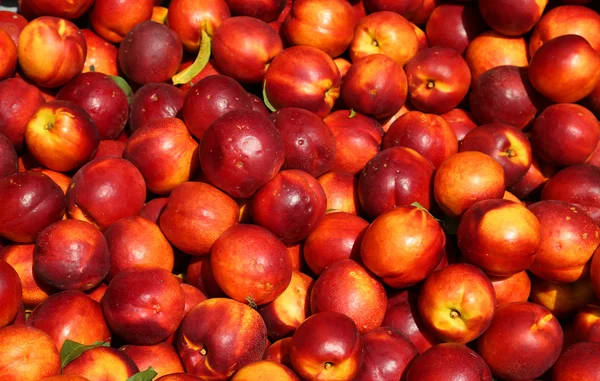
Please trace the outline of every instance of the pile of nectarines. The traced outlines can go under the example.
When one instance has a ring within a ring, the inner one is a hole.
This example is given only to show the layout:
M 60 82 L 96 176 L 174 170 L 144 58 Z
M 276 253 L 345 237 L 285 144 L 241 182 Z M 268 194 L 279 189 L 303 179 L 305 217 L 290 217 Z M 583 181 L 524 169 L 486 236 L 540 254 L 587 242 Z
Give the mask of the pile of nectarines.
M 600 0 L 19 0 L 15 10 L 0 7 L 0 381 L 301 381 L 600 381 Z

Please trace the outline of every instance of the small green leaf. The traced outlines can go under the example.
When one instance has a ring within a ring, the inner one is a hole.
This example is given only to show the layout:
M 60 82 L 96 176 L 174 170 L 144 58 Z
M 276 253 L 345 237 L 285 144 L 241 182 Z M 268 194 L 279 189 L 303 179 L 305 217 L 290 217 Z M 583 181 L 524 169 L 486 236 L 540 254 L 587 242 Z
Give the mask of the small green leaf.
M 211 53 L 211 38 L 205 30 L 204 28 L 201 28 L 201 41 L 199 50 L 198 55 L 193 63 L 189 66 L 180 72 L 174 75 L 172 79 L 174 85 L 184 84 L 189 82 L 204 69 L 209 61 Z
M 61 367 L 63 368 L 70 362 L 82 355 L 85 351 L 102 346 L 109 347 L 111 343 L 98 341 L 90 345 L 85 345 L 66 339 L 61 349 L 60 353 L 61 363 Z
M 258 309 L 256 308 L 258 307 L 252 295 L 250 295 L 245 298 L 248 303 L 249 306 L 254 309 Z
M 270 102 L 267 96 L 266 91 L 266 81 L 264 81 L 263 88 L 263 101 L 267 108 L 272 112 L 278 111 L 277 110 Z
M 127 379 L 127 381 L 150 381 L 154 379 L 155 376 L 156 378 L 157 372 L 151 367 L 149 367 L 149 368 L 145 370 L 135 374 Z
M 92 64 L 89 68 L 90 72 L 95 72 L 95 66 L 93 65 Z
M 123 90 L 127 98 L 129 103 L 131 103 L 132 95 L 133 97 L 133 92 L 131 87 L 124 78 L 123 78 L 119 76 L 109 76 L 118 86 L 120 88 Z
M 352 109 L 351 108 L 350 113 L 348 118 L 351 119 L 355 117 L 356 115 L 356 113 L 354 109 Z
M 331 208 L 333 209 L 328 209 L 327 208 L 326 213 L 335 212 L 340 212 L 340 210 L 339 209 Z
M 437 221 L 440 222 L 441 222 L 441 220 L 432 215 L 426 208 L 419 203 L 418 202 L 414 202 L 410 205 L 416 207 L 424 211 Z

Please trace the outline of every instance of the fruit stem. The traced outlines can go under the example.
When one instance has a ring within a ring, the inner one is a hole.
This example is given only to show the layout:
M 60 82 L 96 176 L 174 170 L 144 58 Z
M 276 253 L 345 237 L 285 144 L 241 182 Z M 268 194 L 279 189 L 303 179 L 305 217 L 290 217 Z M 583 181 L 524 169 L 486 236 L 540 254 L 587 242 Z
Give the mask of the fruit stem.
M 516 156 L 516 152 L 512 149 L 510 149 L 506 151 L 507 156 L 508 158 L 512 158 Z
M 324 365 L 324 367 L 327 371 L 328 370 L 334 365 L 330 362 L 326 362 Z
M 450 313 L 450 317 L 453 319 L 459 318 L 460 314 L 458 311 L 454 310 L 453 309 Z
M 427 84 L 427 88 L 429 89 L 433 89 L 435 86 L 435 82 L 432 80 L 428 80 Z
M 53 123 L 49 122 L 45 125 L 44 129 L 46 130 L 50 130 L 54 127 Z

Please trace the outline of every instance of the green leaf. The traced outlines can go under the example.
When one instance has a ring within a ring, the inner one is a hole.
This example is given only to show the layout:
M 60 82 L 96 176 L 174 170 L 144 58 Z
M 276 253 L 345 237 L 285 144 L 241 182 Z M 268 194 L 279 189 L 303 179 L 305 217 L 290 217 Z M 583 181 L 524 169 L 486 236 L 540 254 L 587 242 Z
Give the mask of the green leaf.
M 149 381 L 153 380 L 157 373 L 152 367 L 149 367 L 149 368 L 136 374 L 135 374 L 127 379 L 127 381 Z
M 332 209 L 328 209 L 327 208 L 326 213 L 334 212 L 338 212 L 341 210 L 333 208 Z
M 351 108 L 350 113 L 348 118 L 351 119 L 355 117 L 356 115 L 356 113 L 354 109 L 352 109 Z
M 437 221 L 440 222 L 441 222 L 441 220 L 432 215 L 426 208 L 419 203 L 418 202 L 414 202 L 410 205 L 416 207 L 424 211 Z
M 96 66 L 93 65 L 89 66 L 90 73 L 91 72 L 95 72 L 95 67 Z
M 66 339 L 61 349 L 60 353 L 61 363 L 61 367 L 63 368 L 70 362 L 82 355 L 85 351 L 102 346 L 109 347 L 111 343 L 98 341 L 90 345 L 85 345 Z
M 124 92 L 127 98 L 129 103 L 131 103 L 132 95 L 133 97 L 133 92 L 131 87 L 124 78 L 123 78 L 119 76 L 109 76 Z
M 266 81 L 264 81 L 263 88 L 263 99 L 264 103 L 268 109 L 272 112 L 278 111 L 277 110 L 270 102 L 267 96 L 266 91 Z
M 193 78 L 201 72 L 205 67 L 209 61 L 211 53 L 211 38 L 203 27 L 201 30 L 201 39 L 200 48 L 197 56 L 195 60 L 192 64 L 180 72 L 176 74 L 172 77 L 173 84 L 176 85 L 183 84 L 191 82 Z

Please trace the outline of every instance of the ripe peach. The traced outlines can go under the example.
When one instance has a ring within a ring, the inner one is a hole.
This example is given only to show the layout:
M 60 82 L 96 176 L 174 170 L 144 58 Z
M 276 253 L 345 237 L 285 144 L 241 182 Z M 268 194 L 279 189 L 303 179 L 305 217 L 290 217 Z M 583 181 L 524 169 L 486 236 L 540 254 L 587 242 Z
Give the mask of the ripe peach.
M 327 212 L 337 211 L 346 213 L 356 215 L 360 212 L 360 202 L 358 196 L 357 187 L 358 181 L 351 173 L 338 171 L 331 171 L 319 177 L 318 180 L 322 187 L 327 197 Z
M 401 15 L 406 18 L 410 19 L 417 14 L 421 7 L 423 6 L 424 0 L 403 0 L 399 1 L 379 0 L 363 0 L 365 7 L 370 13 L 384 11 L 391 11 Z
M 425 28 L 426 36 L 430 46 L 439 46 L 455 49 L 459 54 L 463 55 L 468 46 L 476 37 L 488 28 L 476 6 L 467 3 L 448 4 L 444 3 L 437 6 L 430 15 Z
M 495 277 L 491 276 L 489 277 L 495 290 L 497 306 L 513 302 L 526 302 L 529 298 L 531 287 L 531 281 L 529 276 L 525 270 L 506 277 Z
M 3 54 L 0 58 L 0 80 L 8 78 L 12 76 L 17 66 L 17 61 L 18 57 L 17 48 L 10 34 L 6 31 L 0 27 L 0 48 L 3 52 Z
M 543 187 L 550 178 L 555 172 L 555 168 L 541 161 L 533 154 L 531 165 L 525 175 L 516 183 L 507 189 L 521 200 L 530 199 L 534 199 L 538 197 Z
M 163 342 L 158 344 L 148 346 L 130 345 L 122 346 L 119 350 L 133 360 L 139 370 L 145 370 L 151 367 L 157 372 L 156 378 L 175 373 L 180 373 L 184 371 L 181 361 L 172 345 Z
M 156 381 L 197 381 L 201 380 L 200 378 L 191 374 L 185 373 L 175 373 L 167 375 L 157 378 L 156 377 Z
M 153 0 L 142 0 L 138 1 L 124 0 L 96 0 L 89 14 L 89 19 L 94 30 L 99 36 L 112 43 L 120 43 L 128 32 L 136 25 L 146 20 L 150 20 L 153 12 Z
M 0 82 L 0 133 L 8 137 L 18 152 L 22 151 L 26 127 L 29 121 L 38 109 L 46 101 L 41 93 L 35 86 L 31 85 L 19 78 L 11 78 Z
M 28 6 L 37 14 L 41 16 L 51 16 L 69 19 L 76 19 L 82 16 L 90 9 L 93 4 L 94 0 L 77 0 L 73 1 L 65 0 L 27 0 Z
M 527 0 L 523 1 L 519 0 L 479 0 L 478 4 L 481 14 L 488 25 L 498 32 L 510 36 L 519 36 L 528 32 L 534 27 L 541 17 L 549 0 Z
M 283 9 L 287 2 L 286 0 L 226 0 L 227 4 L 234 15 L 240 15 L 254 17 L 266 22 L 270 22 L 276 20 L 283 10 Z
M 185 302 L 184 311 L 184 316 L 193 308 L 205 300 L 209 298 L 201 291 L 197 288 L 189 284 L 181 283 L 180 285 L 184 293 Z
M 198 256 L 196 257 L 192 257 L 187 267 L 185 276 L 186 282 L 197 288 L 210 298 L 221 297 L 225 297 L 227 296 L 218 285 L 210 264 L 210 256 Z
M 561 355 L 554 365 L 551 372 L 552 376 L 552 380 L 557 381 L 580 380 L 594 379 L 600 372 L 600 363 L 599 359 L 600 353 L 600 343 L 578 343 L 572 345 L 565 351 Z
M 114 348 L 101 346 L 86 351 L 80 356 L 67 364 L 62 371 L 62 375 L 78 375 L 93 380 L 117 381 L 121 380 L 125 380 L 137 373 L 139 370 L 133 361 L 128 356 Z
M 18 313 L 22 298 L 22 284 L 19 275 L 13 267 L 3 260 L 0 263 L 0 302 L 3 307 L 0 313 L 0 328 L 10 324 L 16 317 Z
M 572 283 L 557 283 L 536 277 L 533 277 L 531 290 L 530 301 L 546 308 L 558 319 L 572 318 L 576 313 L 588 304 L 597 300 L 589 277 L 582 278 Z
M 112 157 L 123 158 L 123 153 L 126 147 L 126 143 L 122 141 L 116 140 L 101 140 L 95 153 L 92 159 L 100 159 L 105 158 Z M 66 189 L 64 189 L 66 194 Z
M 477 127 L 477 124 L 470 112 L 457 108 L 440 115 L 450 126 L 454 131 L 456 135 L 459 143 L 469 131 Z
M 158 197 L 160 198 L 155 198 L 147 202 L 142 209 L 139 216 L 144 218 L 156 224 L 158 224 L 159 219 L 160 215 L 164 209 L 168 201 L 168 197 Z
M 299 379 L 293 371 L 284 365 L 269 361 L 262 360 L 247 365 L 240 369 L 231 379 L 231 381 L 260 381 L 268 379 L 287 381 L 299 381 Z
M 82 72 L 96 72 L 114 76 L 118 75 L 117 61 L 118 51 L 117 47 L 102 38 L 89 29 L 82 29 L 82 33 L 85 39 L 87 47 L 87 52 Z
M 4 135 L 0 134 L 0 178 L 2 178 L 13 174 L 18 171 L 18 158 L 17 153 L 11 141 Z
M 27 19 L 22 15 L 18 13 L 12 11 L 4 10 L 0 10 L 0 28 L 9 33 L 14 42 L 15 46 L 18 46 L 19 36 L 24 28 L 28 23 Z
M 600 342 L 600 306 L 593 304 L 589 304 L 579 309 L 579 310 L 574 318 L 573 323 L 577 341 L 594 342 Z
M 405 381 L 435 381 L 443 379 L 449 379 L 471 381 L 492 381 L 493 379 L 489 368 L 483 359 L 476 353 L 466 346 L 454 343 L 443 343 L 435 346 L 426 351 L 412 362 L 407 371 Z

